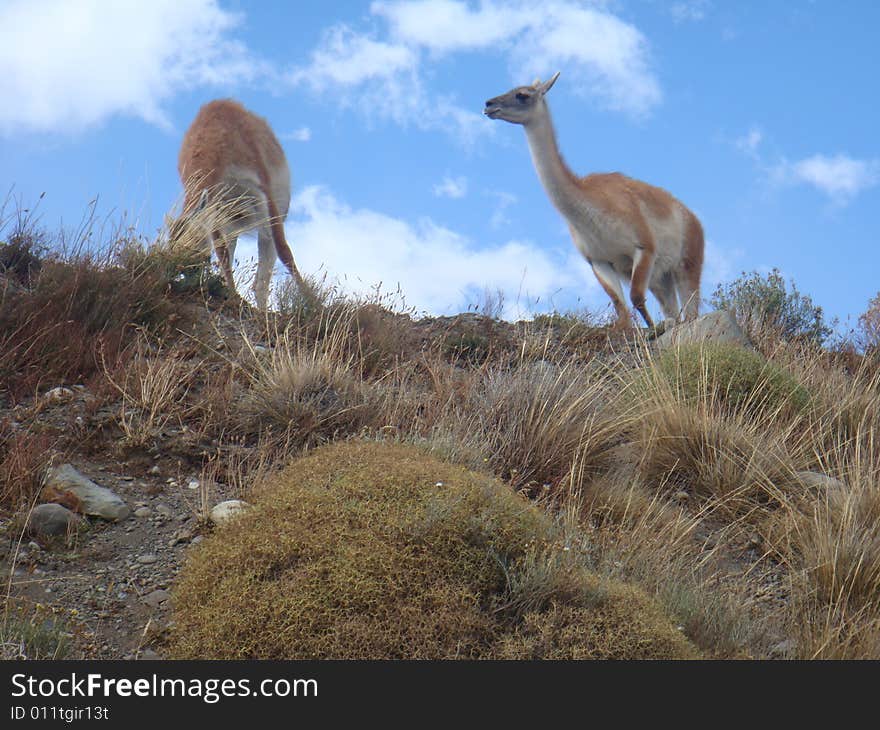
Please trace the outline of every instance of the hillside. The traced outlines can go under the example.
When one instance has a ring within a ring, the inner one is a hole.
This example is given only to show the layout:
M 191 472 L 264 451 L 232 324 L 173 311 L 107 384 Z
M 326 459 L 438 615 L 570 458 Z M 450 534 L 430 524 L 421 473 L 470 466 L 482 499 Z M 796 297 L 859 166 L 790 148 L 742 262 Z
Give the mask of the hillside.
M 433 461 L 489 479 L 521 497 L 566 539 L 581 571 L 666 621 L 704 657 L 861 658 L 880 656 L 880 544 L 874 534 L 880 507 L 880 379 L 875 362 L 752 331 L 754 346 L 694 341 L 660 351 L 642 331 L 616 332 L 583 313 L 546 315 L 514 324 L 495 319 L 492 305 L 451 318 L 419 318 L 378 295 L 371 301 L 351 301 L 317 281 L 308 295 L 283 289 L 268 316 L 229 298 L 216 277 L 196 260 L 126 241 L 105 255 L 48 254 L 46 242 L 32 231 L 19 230 L 0 245 L 0 529 L 5 600 L 0 639 L 3 657 L 145 658 L 199 653 L 176 642 L 179 576 L 217 566 L 203 555 L 207 544 L 219 551 L 256 512 L 227 526 L 209 518 L 215 505 L 233 498 L 261 506 L 294 460 L 331 443 L 351 441 L 356 453 L 387 459 L 389 444 L 408 446 Z M 522 656 L 521 636 L 545 631 L 535 617 L 559 596 L 537 580 L 518 587 L 520 600 L 541 610 L 511 613 L 511 638 L 490 651 Z M 62 464 L 111 492 L 85 499 Z M 275 542 L 298 533 L 275 526 L 275 515 L 256 526 Z M 638 623 L 677 645 L 660 618 Z M 588 621 L 562 606 L 576 630 Z M 479 581 L 468 588 L 485 600 Z M 529 656 L 542 656 L 534 637 Z

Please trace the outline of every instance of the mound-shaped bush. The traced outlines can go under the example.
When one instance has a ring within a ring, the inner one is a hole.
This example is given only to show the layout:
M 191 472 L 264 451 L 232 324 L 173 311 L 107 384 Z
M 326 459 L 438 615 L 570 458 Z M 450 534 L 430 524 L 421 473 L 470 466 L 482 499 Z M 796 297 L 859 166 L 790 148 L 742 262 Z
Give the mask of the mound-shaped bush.
M 688 400 L 703 397 L 715 398 L 732 410 L 746 409 L 755 412 L 764 412 L 777 409 L 800 411 L 810 406 L 810 395 L 788 371 L 754 351 L 731 343 L 707 343 L 684 344 L 666 351 L 660 357 L 658 363 L 661 372 Z
M 258 659 L 360 658 L 683 658 L 696 656 L 695 649 L 644 592 L 591 574 L 574 551 L 565 549 L 547 515 L 496 480 L 437 460 L 413 446 L 347 441 L 324 447 L 294 462 L 259 488 L 253 508 L 215 533 L 193 551 L 174 589 L 175 622 L 169 638 L 168 655 L 179 658 Z

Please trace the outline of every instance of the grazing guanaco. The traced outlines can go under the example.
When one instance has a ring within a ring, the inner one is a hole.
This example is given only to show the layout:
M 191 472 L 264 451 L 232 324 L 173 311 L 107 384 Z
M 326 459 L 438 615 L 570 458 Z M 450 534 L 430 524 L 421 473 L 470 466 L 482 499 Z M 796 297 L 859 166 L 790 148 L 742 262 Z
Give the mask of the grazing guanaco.
M 237 239 L 240 234 L 257 228 L 259 257 L 253 288 L 258 307 L 266 309 L 270 281 L 276 257 L 280 258 L 300 287 L 303 282 L 285 238 L 283 223 L 289 209 L 291 185 L 289 168 L 282 147 L 267 122 L 249 111 L 235 100 L 214 100 L 202 106 L 184 137 L 178 160 L 178 170 L 185 189 L 183 213 L 171 227 L 171 241 L 187 238 L 198 241 L 209 256 L 213 245 L 230 292 L 235 292 L 232 264 Z
M 654 326 L 646 306 L 646 292 L 649 288 L 658 299 L 665 317 L 677 321 L 682 312 L 686 320 L 696 319 L 699 311 L 701 275 L 704 251 L 703 229 L 697 217 L 685 206 L 665 190 L 617 173 L 592 174 L 582 178 L 575 176 L 560 156 L 546 95 L 559 76 L 558 71 L 548 82 L 537 80 L 530 86 L 518 87 L 485 102 L 485 116 L 523 125 L 537 173 L 551 201 L 567 221 L 574 243 L 590 264 L 598 280 L 614 304 L 620 325 L 628 326 L 630 319 L 620 278 L 631 280 L 630 299 L 649 327 Z

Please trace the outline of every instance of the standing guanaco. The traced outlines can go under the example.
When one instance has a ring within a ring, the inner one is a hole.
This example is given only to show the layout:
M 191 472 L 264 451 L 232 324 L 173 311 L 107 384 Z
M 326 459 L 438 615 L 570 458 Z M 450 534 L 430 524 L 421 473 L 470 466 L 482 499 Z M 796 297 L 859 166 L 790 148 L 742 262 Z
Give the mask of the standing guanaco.
M 682 311 L 686 320 L 696 319 L 699 311 L 701 275 L 704 251 L 703 229 L 697 217 L 685 206 L 665 190 L 617 173 L 592 174 L 582 178 L 573 174 L 560 155 L 549 109 L 545 96 L 560 75 L 558 71 L 549 81 L 515 88 L 502 95 L 486 101 L 484 113 L 488 117 L 522 125 L 525 130 L 534 166 L 551 201 L 567 221 L 574 243 L 590 264 L 598 280 L 614 304 L 620 325 L 629 325 L 629 311 L 621 284 L 621 278 L 631 280 L 630 299 L 649 327 L 654 327 L 646 306 L 646 292 L 649 288 L 659 301 L 665 317 L 677 321 Z

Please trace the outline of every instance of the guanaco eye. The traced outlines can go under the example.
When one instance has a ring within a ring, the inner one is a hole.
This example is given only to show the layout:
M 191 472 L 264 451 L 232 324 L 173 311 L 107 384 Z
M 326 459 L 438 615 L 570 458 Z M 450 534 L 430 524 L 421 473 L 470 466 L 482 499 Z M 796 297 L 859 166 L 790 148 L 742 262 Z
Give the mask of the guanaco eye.
M 518 92 L 516 95 L 516 99 L 519 101 L 524 102 L 528 100 L 530 98 L 528 94 L 522 92 Z

